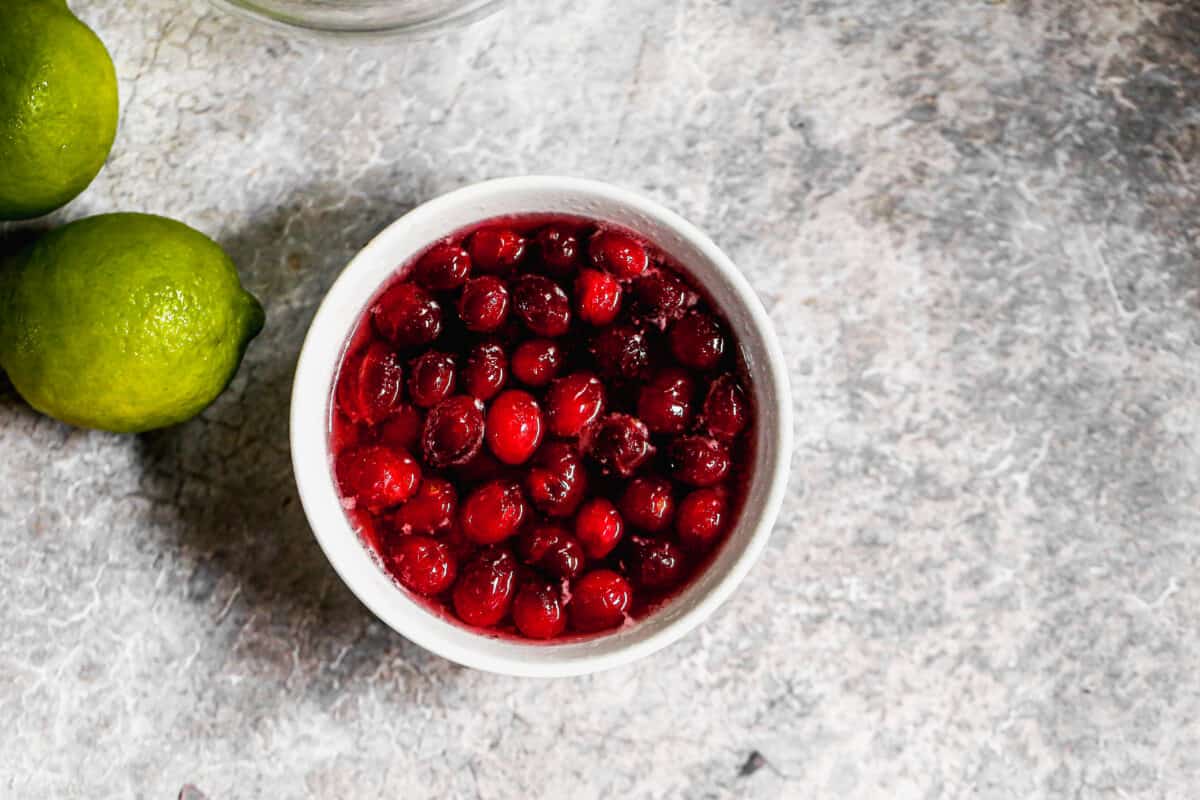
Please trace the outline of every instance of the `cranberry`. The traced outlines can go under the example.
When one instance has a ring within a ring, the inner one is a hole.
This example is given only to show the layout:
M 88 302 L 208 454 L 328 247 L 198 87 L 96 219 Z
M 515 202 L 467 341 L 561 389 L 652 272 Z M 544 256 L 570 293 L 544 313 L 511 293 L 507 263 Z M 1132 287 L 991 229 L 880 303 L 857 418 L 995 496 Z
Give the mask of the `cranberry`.
M 516 580 L 516 562 L 506 549 L 485 548 L 463 567 L 452 594 L 454 609 L 461 620 L 470 625 L 478 627 L 489 627 L 498 623 L 508 614 L 512 602 Z
M 587 485 L 586 474 L 578 454 L 569 444 L 562 442 L 551 442 L 540 450 L 535 459 L 535 464 L 526 475 L 526 488 L 535 507 L 548 516 L 562 517 L 571 515 L 583 500 Z
M 421 471 L 415 460 L 405 451 L 395 451 L 377 445 L 347 449 L 338 455 L 336 466 L 336 471 L 343 493 L 371 511 L 377 511 L 403 502 L 412 496 L 421 480 Z
M 609 325 L 616 317 L 620 309 L 622 296 L 621 285 L 609 274 L 597 270 L 584 268 L 580 271 L 575 284 L 576 308 L 581 320 L 595 326 Z
M 566 293 L 557 283 L 541 275 L 526 274 L 518 278 L 513 288 L 514 310 L 530 331 L 539 336 L 551 338 L 561 336 L 567 332 L 570 322 L 570 302 Z
M 434 467 L 443 467 L 455 464 L 462 464 L 472 459 L 479 451 L 483 441 L 485 426 L 481 403 L 473 398 L 459 394 L 444 401 L 430 411 L 425 420 L 422 435 L 422 449 L 425 461 Z
M 562 226 L 551 225 L 542 229 L 538 234 L 537 239 L 543 262 L 553 271 L 557 274 L 568 274 L 576 265 L 579 252 L 579 241 L 574 232 Z
M 730 440 L 735 438 L 748 424 L 749 411 L 747 398 L 742 388 L 732 375 L 722 375 L 711 384 L 704 403 L 704 422 L 710 435 L 721 439 Z
M 551 639 L 561 634 L 565 629 L 567 620 L 558 591 L 551 584 L 539 582 L 528 582 L 518 589 L 512 605 L 511 614 L 516 628 L 527 638 L 540 640 Z
M 495 480 L 478 487 L 461 504 L 460 519 L 462 530 L 468 539 L 479 544 L 493 544 L 504 540 L 515 534 L 524 521 L 528 513 L 528 507 L 518 484 L 510 481 Z
M 529 386 L 536 387 L 544 386 L 556 376 L 562 365 L 563 359 L 562 351 L 554 341 L 546 339 L 530 339 L 520 344 L 512 354 L 511 367 L 514 377 Z
M 457 494 L 452 484 L 445 479 L 434 477 L 426 477 L 415 494 L 397 511 L 395 518 L 395 527 L 404 533 L 431 535 L 449 528 L 453 522 L 457 506 Z
M 687 574 L 686 558 L 679 546 L 668 540 L 644 540 L 633 543 L 630 567 L 630 573 L 636 583 L 650 590 L 663 590 L 671 588 L 681 583 Z
M 665 368 L 640 389 L 637 407 L 638 415 L 652 432 L 677 434 L 685 431 L 692 417 L 691 405 L 694 392 L 694 382 L 685 371 L 677 368 Z
M 427 289 L 438 291 L 452 290 L 461 286 L 468 278 L 472 265 L 471 259 L 467 252 L 460 247 L 448 244 L 439 244 L 426 253 L 418 262 L 413 273 L 413 279 Z
M 634 417 L 623 414 L 608 414 L 591 433 L 588 448 L 589 454 L 601 467 L 605 473 L 614 473 L 628 478 L 654 452 L 649 440 L 649 433 L 644 423 Z
M 601 631 L 621 625 L 632 603 L 632 589 L 627 581 L 617 573 L 606 569 L 600 569 L 586 574 L 574 584 L 572 597 L 568 607 L 572 625 L 576 630 L 585 633 Z
M 394 353 L 383 342 L 375 341 L 368 346 L 356 363 L 349 364 L 345 369 L 346 374 L 340 378 L 338 385 L 338 403 L 344 413 L 354 421 L 375 425 L 393 412 L 400 404 L 403 381 L 403 371 Z
M 696 294 L 681 280 L 663 269 L 639 278 L 634 285 L 634 292 L 637 302 L 637 308 L 647 318 L 652 320 L 661 328 L 670 322 L 680 318 L 697 299 Z
M 471 235 L 469 243 L 470 256 L 477 269 L 484 272 L 505 273 L 510 272 L 513 268 L 524 256 L 526 244 L 525 239 L 514 230 L 497 228 L 484 228 Z
M 482 276 L 470 279 L 464 287 L 458 302 L 458 311 L 464 325 L 468 330 L 481 333 L 493 332 L 501 327 L 507 318 L 509 310 L 509 291 L 504 282 L 494 276 Z
M 717 484 L 725 478 L 731 467 L 730 455 L 726 446 L 714 439 L 700 436 L 684 436 L 675 440 L 669 451 L 669 460 L 673 475 L 682 482 L 701 487 Z
M 626 520 L 634 527 L 649 533 L 657 533 L 666 529 L 672 520 L 675 506 L 670 482 L 660 477 L 647 476 L 636 478 L 628 484 L 621 498 L 620 509 Z
M 605 403 L 605 394 L 603 385 L 592 373 L 578 372 L 556 380 L 551 385 L 546 396 L 548 423 L 551 433 L 557 437 L 576 437 L 601 414 Z
M 380 430 L 380 442 L 392 448 L 415 452 L 419 445 L 423 420 L 421 412 L 413 405 L 408 403 L 401 403 L 384 423 Z
M 636 379 L 644 373 L 650 362 L 650 353 L 645 331 L 632 325 L 614 325 L 600 330 L 592 339 L 590 350 L 602 374 L 611 378 Z
M 589 241 L 589 255 L 593 264 L 599 268 L 610 271 L 619 278 L 625 279 L 634 278 L 642 274 L 648 266 L 649 258 L 645 248 L 634 239 L 624 234 L 613 231 L 598 231 Z
M 455 476 L 465 483 L 473 484 L 486 482 L 503 477 L 508 477 L 505 465 L 501 464 L 486 448 L 482 448 L 471 459 L 464 463 L 454 466 Z
M 505 383 L 508 370 L 508 360 L 502 347 L 496 343 L 483 342 L 477 344 L 468 352 L 465 365 L 462 371 L 463 386 L 469 394 L 483 401 L 491 399 Z
M 686 548 L 694 552 L 703 552 L 709 549 L 717 540 L 728 521 L 728 496 L 726 490 L 719 488 L 704 488 L 692 492 L 685 497 L 680 504 L 676 520 L 676 529 L 680 543 Z
M 614 505 L 608 500 L 602 497 L 597 497 L 587 501 L 580 509 L 575 520 L 575 532 L 588 558 L 601 559 L 607 556 L 619 542 L 624 532 L 624 521 Z
M 448 545 L 431 537 L 417 534 L 402 536 L 390 549 L 387 559 L 393 573 L 406 588 L 421 595 L 430 596 L 439 594 L 453 585 L 457 571 L 457 565 Z
M 701 312 L 692 311 L 673 324 L 668 333 L 671 350 L 676 359 L 683 364 L 694 369 L 705 370 L 711 369 L 718 365 L 726 349 L 725 337 L 715 319 L 709 315 Z
M 433 351 L 427 351 L 416 358 L 410 365 L 409 386 L 409 395 L 415 405 L 425 408 L 430 408 L 444 401 L 454 391 L 456 380 L 454 359 L 449 355 Z
M 413 283 L 397 283 L 386 291 L 372 310 L 372 317 L 375 327 L 381 335 L 399 347 L 413 347 L 428 344 L 440 335 L 443 322 L 441 306 L 425 290 Z
M 553 576 L 564 579 L 572 579 L 581 572 L 585 559 L 585 554 L 580 542 L 562 528 L 554 525 L 538 525 L 526 529 L 520 536 L 517 543 L 517 553 L 526 564 L 538 566 Z
M 536 400 L 529 394 L 520 390 L 507 390 L 495 398 L 487 415 L 487 442 L 491 451 L 501 462 L 512 465 L 521 464 L 528 460 L 541 444 L 544 434 L 544 429 L 541 411 Z

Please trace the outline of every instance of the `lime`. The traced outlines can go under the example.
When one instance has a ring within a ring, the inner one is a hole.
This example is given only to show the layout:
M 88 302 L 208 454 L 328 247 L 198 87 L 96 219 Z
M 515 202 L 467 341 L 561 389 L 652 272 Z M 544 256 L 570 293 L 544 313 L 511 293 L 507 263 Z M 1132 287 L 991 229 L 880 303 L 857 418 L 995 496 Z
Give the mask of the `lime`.
M 63 0 L 6 0 L 0 13 L 0 219 L 23 219 L 44 215 L 67 203 L 85 189 L 100 171 L 111 149 L 118 123 L 118 96 L 115 69 L 106 48 L 96 35 L 70 12 Z
M 0 275 L 0 364 L 19 393 L 36 409 L 70 424 L 118 432 L 138 432 L 182 422 L 196 415 L 221 393 L 236 372 L 247 344 L 263 327 L 264 313 L 258 301 L 241 287 L 234 264 L 215 242 L 180 222 L 144 214 L 108 214 L 76 221 L 50 232 L 5 265 Z

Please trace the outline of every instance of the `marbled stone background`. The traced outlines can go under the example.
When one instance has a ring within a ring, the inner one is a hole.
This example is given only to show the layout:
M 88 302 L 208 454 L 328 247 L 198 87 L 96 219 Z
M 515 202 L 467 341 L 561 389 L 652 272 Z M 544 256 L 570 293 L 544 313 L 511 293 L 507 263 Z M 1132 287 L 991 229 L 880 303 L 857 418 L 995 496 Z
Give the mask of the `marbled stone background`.
M 233 389 L 198 421 L 135 439 L 70 429 L 30 412 L 8 388 L 0 401 L 0 796 L 173 798 L 189 782 L 214 800 L 238 798 L 1188 798 L 1200 795 L 1200 286 L 1199 282 L 1200 5 L 1185 0 L 649 0 L 540 2 L 524 0 L 483 25 L 439 40 L 360 47 L 292 38 L 216 12 L 200 0 L 73 0 L 112 49 L 121 80 L 124 117 L 108 169 L 60 218 L 134 209 L 180 217 L 222 241 L 270 312 Z M 734 599 L 697 633 L 642 664 L 585 679 L 539 683 L 466 671 L 421 651 L 376 622 L 337 580 L 310 536 L 291 482 L 285 420 L 294 356 L 321 295 L 351 254 L 399 213 L 446 190 L 484 178 L 540 171 L 596 177 L 643 190 L 707 228 L 749 275 L 773 316 L 791 363 L 798 437 L 790 491 L 769 552 Z

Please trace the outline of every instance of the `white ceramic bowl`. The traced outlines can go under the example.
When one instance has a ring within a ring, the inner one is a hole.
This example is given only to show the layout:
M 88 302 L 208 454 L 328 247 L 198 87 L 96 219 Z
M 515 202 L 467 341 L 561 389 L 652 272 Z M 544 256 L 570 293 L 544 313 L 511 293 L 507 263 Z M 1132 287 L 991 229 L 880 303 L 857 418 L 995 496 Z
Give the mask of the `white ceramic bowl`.
M 705 234 L 677 215 L 640 195 L 603 183 L 559 177 L 522 177 L 484 182 L 449 193 L 415 209 L 384 230 L 353 259 L 330 290 L 309 329 L 297 367 L 291 407 L 291 440 L 294 469 L 303 506 L 319 543 L 339 575 L 364 604 L 397 632 L 431 651 L 466 666 L 505 674 L 546 677 L 584 674 L 631 662 L 661 649 L 696 627 L 727 599 L 748 572 L 768 540 L 785 492 L 792 439 L 791 407 L 785 361 L 766 312 L 741 272 Z M 594 639 L 560 644 L 530 643 L 488 637 L 433 614 L 401 590 L 374 560 L 344 514 L 332 475 L 329 429 L 331 386 L 350 334 L 382 284 L 430 243 L 487 218 L 526 213 L 572 214 L 621 225 L 644 236 L 680 263 L 705 289 L 732 326 L 751 379 L 757 420 L 752 477 L 740 518 L 709 567 L 666 606 L 634 624 Z

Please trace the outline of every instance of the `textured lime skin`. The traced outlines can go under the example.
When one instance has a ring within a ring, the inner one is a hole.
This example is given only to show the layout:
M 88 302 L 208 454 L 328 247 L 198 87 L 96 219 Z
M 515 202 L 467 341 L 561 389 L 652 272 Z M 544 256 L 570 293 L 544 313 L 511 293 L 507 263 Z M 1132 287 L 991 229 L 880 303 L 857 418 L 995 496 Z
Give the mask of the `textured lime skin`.
M 118 119 L 118 89 L 113 63 L 102 41 L 70 12 L 63 0 L 0 0 L 0 219 L 24 219 L 44 215 L 71 201 L 91 183 L 106 161 L 116 134 Z
M 76 221 L 50 232 L 0 269 L 0 363 L 21 396 L 37 410 L 73 425 L 117 432 L 139 432 L 182 422 L 196 415 L 221 393 L 237 370 L 247 344 L 263 327 L 264 313 L 258 301 L 241 287 L 235 266 L 217 244 L 186 225 L 165 218 L 140 214 L 109 214 Z

